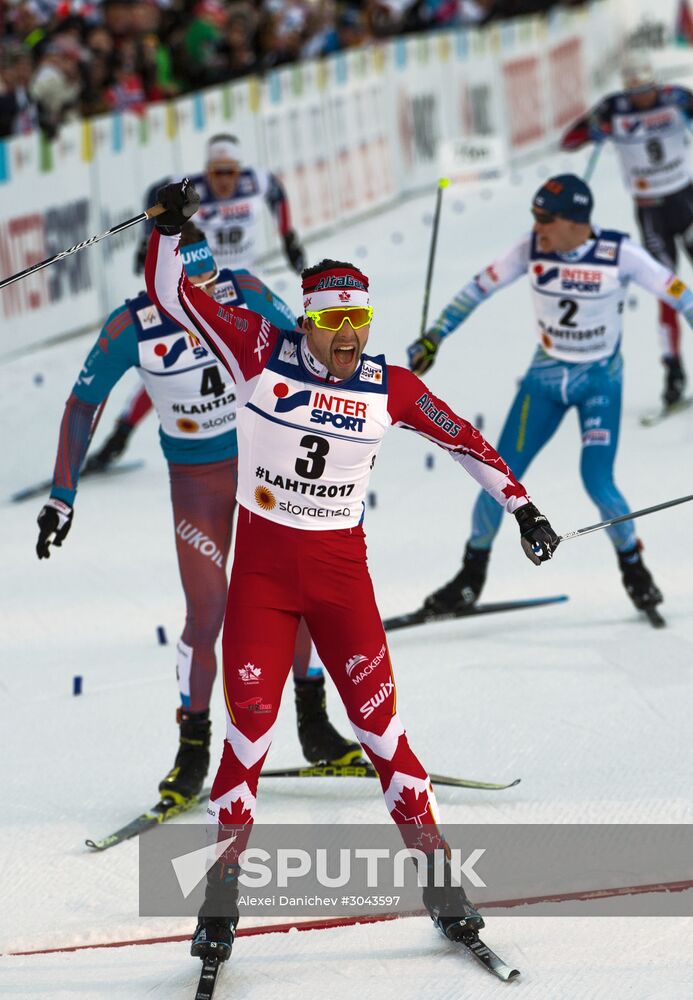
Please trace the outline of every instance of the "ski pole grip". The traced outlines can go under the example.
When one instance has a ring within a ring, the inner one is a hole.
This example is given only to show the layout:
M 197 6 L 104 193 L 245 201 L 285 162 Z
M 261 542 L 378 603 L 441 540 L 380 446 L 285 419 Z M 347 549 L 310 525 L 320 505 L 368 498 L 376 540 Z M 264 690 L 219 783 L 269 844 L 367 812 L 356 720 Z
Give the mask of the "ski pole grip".
M 145 214 L 148 220 L 160 215 L 166 210 L 161 204 L 158 203 L 153 206 L 145 210 Z

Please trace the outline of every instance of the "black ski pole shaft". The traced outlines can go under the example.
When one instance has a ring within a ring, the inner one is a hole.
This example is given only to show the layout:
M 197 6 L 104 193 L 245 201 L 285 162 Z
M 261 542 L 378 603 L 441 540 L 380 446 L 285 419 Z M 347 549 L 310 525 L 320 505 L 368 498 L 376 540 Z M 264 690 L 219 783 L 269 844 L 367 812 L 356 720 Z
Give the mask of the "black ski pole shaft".
M 567 532 L 560 536 L 560 541 L 576 538 L 601 529 L 671 507 L 693 500 L 693 495 L 689 495 L 671 500 L 601 522 L 575 530 Z
M 99 234 L 92 236 L 70 248 L 66 249 L 7 278 L 0 280 L 0 290 L 70 255 L 96 243 L 110 236 L 115 235 L 131 227 L 161 214 L 165 210 L 162 206 L 157 204 L 138 215 L 118 224 Z
M 450 184 L 448 178 L 441 178 L 438 182 L 436 201 L 432 232 L 423 302 L 422 317 L 420 335 L 423 336 L 426 330 L 428 307 L 435 255 L 436 251 L 440 216 L 441 212 L 443 190 Z

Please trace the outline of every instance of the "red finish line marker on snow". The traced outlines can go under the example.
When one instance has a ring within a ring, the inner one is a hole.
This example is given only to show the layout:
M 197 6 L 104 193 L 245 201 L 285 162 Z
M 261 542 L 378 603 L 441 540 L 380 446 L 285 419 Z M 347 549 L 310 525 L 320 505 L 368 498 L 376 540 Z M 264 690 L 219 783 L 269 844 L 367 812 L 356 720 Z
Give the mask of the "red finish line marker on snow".
M 645 894 L 679 892 L 693 889 L 693 879 L 643 885 L 587 890 L 505 900 L 491 901 L 479 905 L 479 910 L 494 909 L 508 909 L 545 903 L 557 903 L 575 901 L 587 901 Z M 407 912 L 326 918 L 314 920 L 240 928 L 235 936 L 240 937 L 274 933 L 286 933 L 290 931 L 309 931 L 389 921 L 411 917 L 428 915 L 425 910 Z M 97 943 L 6 953 L 13 957 L 50 954 L 110 948 L 184 942 L 190 940 L 190 934 Z

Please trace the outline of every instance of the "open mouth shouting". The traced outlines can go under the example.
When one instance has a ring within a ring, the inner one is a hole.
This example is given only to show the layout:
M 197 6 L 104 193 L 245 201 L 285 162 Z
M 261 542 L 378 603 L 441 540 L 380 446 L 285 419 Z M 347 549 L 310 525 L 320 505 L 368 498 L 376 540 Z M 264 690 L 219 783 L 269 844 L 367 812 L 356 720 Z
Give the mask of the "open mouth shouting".
M 358 358 L 358 346 L 356 342 L 334 344 L 332 348 L 332 354 L 335 370 L 346 374 L 351 372 L 355 369 Z

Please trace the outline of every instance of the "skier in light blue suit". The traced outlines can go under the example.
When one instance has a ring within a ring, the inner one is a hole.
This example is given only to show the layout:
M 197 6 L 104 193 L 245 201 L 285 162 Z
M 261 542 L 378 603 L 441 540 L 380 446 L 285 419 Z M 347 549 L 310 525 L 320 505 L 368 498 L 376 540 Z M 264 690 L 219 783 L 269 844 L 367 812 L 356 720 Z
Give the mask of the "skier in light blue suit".
M 526 273 L 530 280 L 536 316 L 537 349 L 508 414 L 497 450 L 519 477 L 555 432 L 568 408 L 576 407 L 582 435 L 581 474 L 586 489 L 604 520 L 628 513 L 630 508 L 612 477 L 620 426 L 623 363 L 620 350 L 625 289 L 631 280 L 676 309 L 693 326 L 693 294 L 681 280 L 622 232 L 601 229 L 590 222 L 593 200 L 589 187 L 574 174 L 553 176 L 536 192 L 532 204 L 534 228 L 504 255 L 472 279 L 445 308 L 431 328 L 408 348 L 410 367 L 420 376 L 432 366 L 441 342 L 459 326 L 482 301 Z M 461 572 L 424 601 L 430 611 L 451 611 L 476 603 L 485 581 L 491 547 L 501 520 L 482 494 L 476 502 Z M 618 556 L 624 586 L 637 609 L 648 611 L 663 600 L 643 560 L 632 520 L 607 529 Z

